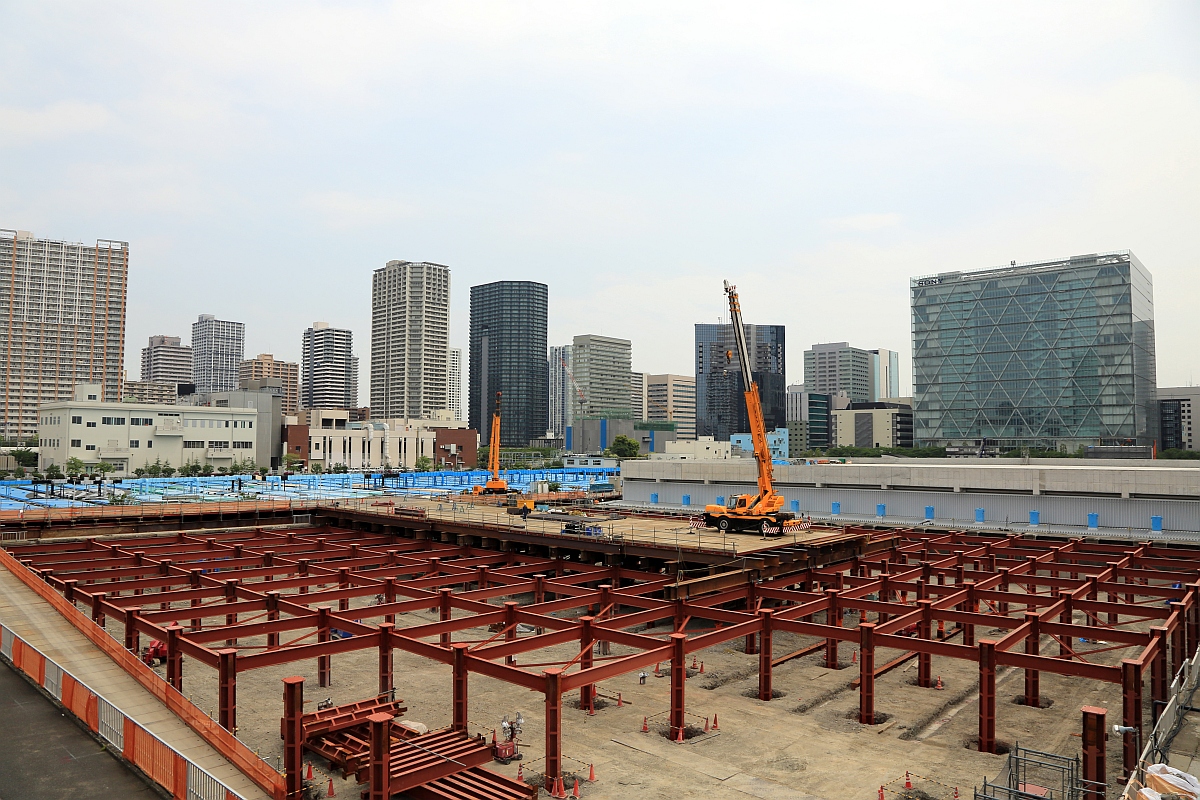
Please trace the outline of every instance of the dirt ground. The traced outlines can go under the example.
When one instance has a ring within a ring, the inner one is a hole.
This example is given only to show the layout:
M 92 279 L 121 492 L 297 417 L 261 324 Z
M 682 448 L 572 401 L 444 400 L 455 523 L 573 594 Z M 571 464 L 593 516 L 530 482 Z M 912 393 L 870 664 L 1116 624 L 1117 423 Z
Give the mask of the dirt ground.
M 664 798 L 878 798 L 879 787 L 912 772 L 928 797 L 951 799 L 956 786 L 962 796 L 1000 772 L 1006 758 L 969 749 L 978 731 L 978 669 L 974 662 L 933 657 L 933 674 L 942 678 L 944 690 L 917 688 L 915 659 L 876 679 L 876 708 L 882 723 L 869 727 L 857 723 L 858 690 L 849 686 L 858 674 L 853 645 L 841 645 L 842 669 L 825 669 L 823 652 L 792 660 L 774 668 L 775 700 L 756 700 L 758 656 L 744 653 L 741 639 L 697 652 L 705 673 L 688 674 L 686 707 L 699 731 L 706 717 L 719 719 L 719 730 L 674 744 L 661 733 L 669 701 L 669 678 L 649 677 L 643 686 L 634 672 L 600 685 L 601 697 L 621 694 L 624 708 L 611 702 L 591 716 L 578 708 L 578 692 L 564 697 L 563 742 L 567 770 L 586 777 L 592 764 L 598 781 L 581 784 L 581 794 L 600 800 Z M 377 687 L 377 655 L 374 648 L 333 657 L 331 688 L 318 688 L 315 660 L 238 674 L 238 736 L 272 764 L 281 764 L 282 677 L 304 675 L 307 710 L 329 696 L 336 705 L 373 697 Z M 1080 754 L 1081 705 L 1109 708 L 1109 724 L 1120 721 L 1120 686 L 1041 673 L 1041 691 L 1050 708 L 1031 708 L 1014 702 L 1024 692 L 1021 670 L 1001 668 L 997 681 L 997 737 L 1000 742 L 1071 756 Z M 544 751 L 544 707 L 541 695 L 472 673 L 469 691 L 469 715 L 474 731 L 492 732 L 504 714 L 523 713 L 526 723 L 522 743 L 526 771 L 539 769 Z M 396 692 L 409 708 L 404 718 L 438 729 L 451 721 L 451 668 L 396 650 L 394 660 Z M 185 695 L 216 717 L 216 672 L 185 658 Z M 559 662 L 574 658 L 579 648 L 565 644 L 523 655 L 518 663 Z M 773 647 L 776 659 L 818 640 L 777 631 Z M 1110 735 L 1108 754 L 1110 786 L 1119 786 L 1121 740 Z M 399 615 L 398 628 L 437 620 L 435 612 Z M 455 641 L 481 641 L 492 634 L 478 628 L 455 634 Z M 1098 653 L 1088 660 L 1117 664 L 1123 651 Z M 882 648 L 876 652 L 877 668 L 903 654 Z M 335 776 L 335 791 L 345 797 L 357 787 Z M 329 765 L 316 758 L 313 767 L 323 784 Z M 978 629 L 976 639 L 999 638 L 999 630 Z M 490 768 L 515 778 L 518 764 Z M 1045 637 L 1042 652 L 1057 653 L 1057 644 Z M 262 647 L 264 640 L 242 639 L 240 647 Z M 648 717 L 652 733 L 640 733 L 643 717 Z M 120 638 L 120 624 L 109 621 L 109 631 Z M 632 651 L 613 644 L 613 655 Z M 662 628 L 643 631 L 649 635 L 669 633 Z M 1099 644 L 1079 645 L 1082 650 L 1104 648 Z M 205 623 L 223 625 L 223 617 Z

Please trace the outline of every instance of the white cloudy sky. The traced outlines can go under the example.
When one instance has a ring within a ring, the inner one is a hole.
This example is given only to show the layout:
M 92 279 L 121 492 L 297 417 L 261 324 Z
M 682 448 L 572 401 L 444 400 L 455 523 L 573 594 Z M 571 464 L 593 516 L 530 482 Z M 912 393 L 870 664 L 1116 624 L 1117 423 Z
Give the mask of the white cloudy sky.
M 1132 249 L 1155 275 L 1160 386 L 1200 381 L 1195 335 L 1200 289 L 1200 5 L 1193 3 L 401 3 L 22 3 L 0 2 L 0 226 L 73 241 L 128 239 L 132 252 L 127 364 L 136 378 L 139 349 L 151 333 L 183 334 L 199 312 L 248 322 L 247 352 L 299 358 L 301 330 L 316 319 L 352 328 L 367 377 L 370 273 L 389 259 L 432 260 L 453 267 L 452 341 L 466 345 L 469 285 L 508 277 L 549 283 L 551 344 L 584 332 L 625 336 L 634 342 L 634 369 L 690 373 L 693 322 L 716 320 L 723 310 L 722 278 L 739 283 L 748 320 L 788 325 L 789 377 L 800 379 L 802 349 L 819 340 L 898 349 L 907 374 L 909 276 L 1116 249 Z

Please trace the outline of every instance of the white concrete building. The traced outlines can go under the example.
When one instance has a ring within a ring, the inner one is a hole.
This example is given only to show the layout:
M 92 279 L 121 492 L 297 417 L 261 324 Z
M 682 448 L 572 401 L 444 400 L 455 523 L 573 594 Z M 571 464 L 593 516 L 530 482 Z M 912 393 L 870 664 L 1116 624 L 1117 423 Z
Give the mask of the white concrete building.
M 300 422 L 309 426 L 309 466 L 317 465 L 326 472 L 342 464 L 350 470 L 371 469 L 414 469 L 421 456 L 434 460 L 436 430 L 443 428 L 466 429 L 465 421 L 448 419 L 449 414 L 444 411 L 438 419 L 375 419 L 359 422 L 349 420 L 349 411 L 341 410 L 316 409 L 302 412 Z
M 590 334 L 573 337 L 571 372 L 579 393 L 572 394 L 572 420 L 591 418 L 631 419 L 631 341 L 623 339 Z
M 239 379 L 239 365 L 244 359 L 245 327 L 243 323 L 215 319 L 215 315 L 203 314 L 192 326 L 192 341 L 193 379 L 198 394 L 237 390 Z
M 690 440 L 682 440 L 670 441 L 665 444 L 665 451 L 661 453 L 650 453 L 650 460 L 680 461 L 689 460 L 728 460 L 733 458 L 732 450 L 733 446 L 730 442 L 718 442 L 712 437 L 705 436 Z
M 68 459 L 78 457 L 90 471 L 102 462 L 110 464 L 116 476 L 131 474 L 137 469 L 158 461 L 176 468 L 188 463 L 230 467 L 234 461 L 252 460 L 265 465 L 271 454 L 258 452 L 259 411 L 252 408 L 241 408 L 105 402 L 101 384 L 79 384 L 74 399 L 44 403 L 39 411 L 39 470 L 43 471 L 52 464 L 65 471 Z
M 646 378 L 646 419 L 650 421 L 667 421 L 674 422 L 676 426 L 676 435 L 678 439 L 696 439 L 696 384 L 694 376 L 667 374 L 647 374 Z
M 562 438 L 571 422 L 572 397 L 574 396 L 571 373 L 572 357 L 572 345 L 550 346 L 548 357 L 548 383 L 549 389 L 548 412 L 548 431 L 554 438 Z
M 383 418 L 405 417 L 430 418 L 435 412 L 449 409 L 448 393 L 450 268 L 432 263 L 393 260 L 373 273 L 370 406 L 373 416 Z
M 122 382 L 129 246 L 126 242 L 98 240 L 94 246 L 37 238 L 29 231 L 0 230 L 0 267 L 9 274 L 0 281 L 0 364 L 4 365 L 0 378 L 3 408 L 0 412 L 0 434 L 9 439 L 31 437 L 39 429 L 39 409 L 42 404 L 72 397 L 74 385 L 82 381 L 101 383 L 104 400 L 119 402 Z

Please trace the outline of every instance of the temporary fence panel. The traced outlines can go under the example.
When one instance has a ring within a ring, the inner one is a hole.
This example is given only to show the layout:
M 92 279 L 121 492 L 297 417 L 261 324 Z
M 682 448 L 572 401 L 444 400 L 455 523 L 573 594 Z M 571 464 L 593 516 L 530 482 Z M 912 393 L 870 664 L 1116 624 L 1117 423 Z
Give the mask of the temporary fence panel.
M 29 677 L 34 678 L 66 709 L 112 745 L 112 751 L 121 755 L 175 798 L 190 800 L 241 800 L 241 796 L 226 786 L 219 780 L 126 716 L 121 710 L 93 692 L 83 683 L 15 635 L 6 627 L 0 626 L 0 652 Z

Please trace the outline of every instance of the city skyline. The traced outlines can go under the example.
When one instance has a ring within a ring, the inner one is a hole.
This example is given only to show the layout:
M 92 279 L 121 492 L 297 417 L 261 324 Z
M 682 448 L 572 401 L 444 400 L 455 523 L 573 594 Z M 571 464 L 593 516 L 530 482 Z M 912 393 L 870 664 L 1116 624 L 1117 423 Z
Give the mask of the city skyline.
M 548 340 L 563 343 L 585 330 L 632 340 L 636 371 L 678 374 L 690 361 L 692 325 L 723 316 L 722 279 L 739 284 L 748 318 L 777 320 L 790 328 L 789 376 L 801 375 L 801 346 L 834 340 L 867 343 L 901 352 L 902 393 L 909 391 L 907 279 L 912 276 L 1129 247 L 1155 272 L 1161 384 L 1182 385 L 1199 380 L 1188 335 L 1189 309 L 1200 301 L 1192 276 L 1200 198 L 1197 12 L 1176 7 L 1110 8 L 1101 14 L 1032 5 L 991 11 L 953 10 L 932 22 L 884 5 L 876 13 L 779 7 L 726 15 L 693 11 L 685 22 L 659 14 L 559 9 L 478 27 L 441 8 L 406 26 L 421 49 L 374 47 L 402 10 L 299 11 L 285 20 L 289 31 L 338 30 L 311 64 L 277 42 L 278 11 L 152 8 L 131 28 L 114 15 L 69 16 L 48 27 L 34 7 L 12 9 L 5 20 L 21 46 L 4 54 L 9 83 L 0 90 L 0 151 L 9 167 L 0 201 L 0 224 L 52 240 L 131 242 L 128 342 L 158 334 L 187 335 L 176 322 L 207 312 L 248 323 L 246 350 L 299 362 L 298 319 L 332 319 L 367 340 L 371 268 L 395 258 L 450 264 L 461 287 L 498 279 L 541 281 L 552 287 Z M 465 292 L 453 298 L 451 347 L 467 347 Z M 278 292 L 280 273 L 293 285 L 321 285 L 320 304 Z M 1094 125 L 1087 109 L 1125 108 L 1122 125 Z M 426 46 L 456 66 L 430 76 L 422 66 Z M 838 52 L 821 33 L 847 26 L 859 33 Z M 194 243 L 222 240 L 220 260 Z M 368 386 L 369 356 L 363 348 L 359 385 Z M 136 376 L 137 356 L 127 347 L 124 368 Z M 685 45 L 667 32 L 682 23 L 689 33 Z M 646 38 L 614 35 L 644 25 Z M 219 53 L 202 46 L 213 39 L 229 42 Z M 797 304 L 776 314 L 781 297 Z

